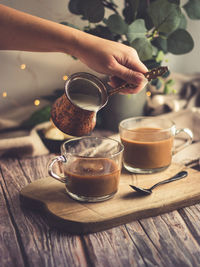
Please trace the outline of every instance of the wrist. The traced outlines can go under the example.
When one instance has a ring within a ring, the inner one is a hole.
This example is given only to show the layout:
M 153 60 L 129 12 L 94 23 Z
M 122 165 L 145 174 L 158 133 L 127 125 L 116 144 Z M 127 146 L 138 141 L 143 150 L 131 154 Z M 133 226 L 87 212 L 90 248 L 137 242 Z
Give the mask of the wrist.
M 58 38 L 58 52 L 69 54 L 72 56 L 79 58 L 80 52 L 80 51 L 82 48 L 82 46 L 83 40 L 87 38 L 87 36 L 83 36 L 85 33 L 81 31 L 68 26 L 62 25 L 61 32 L 58 33 L 58 34 L 60 38 Z
M 72 55 L 81 60 L 86 57 L 90 55 L 90 53 L 92 53 L 93 48 L 98 46 L 99 43 L 98 40 L 100 38 L 95 36 L 80 30 L 76 30 L 76 28 L 73 32 L 73 36 L 72 41 L 73 45 L 72 46 L 71 55 Z

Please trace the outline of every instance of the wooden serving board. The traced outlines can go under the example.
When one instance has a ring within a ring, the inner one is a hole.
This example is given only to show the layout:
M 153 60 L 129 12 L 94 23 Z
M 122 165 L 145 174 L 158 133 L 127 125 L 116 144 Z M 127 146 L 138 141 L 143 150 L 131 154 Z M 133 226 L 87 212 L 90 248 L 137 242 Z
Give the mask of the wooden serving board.
M 65 185 L 50 177 L 39 179 L 23 188 L 20 194 L 21 203 L 32 209 L 41 210 L 50 225 L 68 232 L 80 234 L 95 232 L 103 230 L 136 220 L 153 216 L 187 206 L 192 205 L 200 201 L 200 172 L 192 169 L 188 169 L 188 176 L 182 179 L 156 188 L 150 196 L 142 196 L 132 190 L 128 184 L 132 184 L 147 188 L 157 182 L 168 178 L 184 168 L 183 166 L 172 164 L 168 169 L 160 173 L 144 175 L 132 174 L 122 171 L 120 184 L 118 193 L 112 199 L 98 203 L 82 203 L 71 199 L 65 192 Z

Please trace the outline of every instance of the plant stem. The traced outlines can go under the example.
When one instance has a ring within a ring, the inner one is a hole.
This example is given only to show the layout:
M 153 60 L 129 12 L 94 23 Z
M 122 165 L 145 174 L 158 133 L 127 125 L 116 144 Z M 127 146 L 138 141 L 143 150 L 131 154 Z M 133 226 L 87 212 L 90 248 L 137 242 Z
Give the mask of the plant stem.
M 107 1 L 108 0 L 103 0 L 102 3 L 105 7 L 112 10 L 117 14 L 119 14 L 119 13 L 116 8 L 118 6 L 112 3 Z
M 153 27 L 152 29 L 147 32 L 146 36 L 148 40 L 152 40 L 158 37 L 159 37 L 159 33 L 157 29 L 158 28 Z

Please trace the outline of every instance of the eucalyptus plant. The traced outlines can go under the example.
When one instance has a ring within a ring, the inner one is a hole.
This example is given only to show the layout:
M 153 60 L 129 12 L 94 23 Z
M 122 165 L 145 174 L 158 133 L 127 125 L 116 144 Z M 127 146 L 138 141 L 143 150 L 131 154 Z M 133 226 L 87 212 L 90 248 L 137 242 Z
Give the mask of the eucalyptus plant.
M 163 63 L 165 55 L 169 52 L 176 55 L 180 55 L 190 52 L 194 46 L 193 38 L 187 30 L 187 16 L 191 19 L 200 19 L 200 0 L 187 0 L 184 6 L 180 0 L 124 0 L 123 2 L 119 0 L 70 0 L 68 6 L 69 11 L 73 14 L 80 17 L 85 23 L 82 28 L 65 21 L 60 23 L 77 28 L 84 31 L 97 36 L 118 42 L 134 47 L 137 51 L 140 58 L 149 70 L 159 66 Z M 158 89 L 162 85 L 163 79 L 158 78 L 151 83 Z M 173 81 L 169 80 L 165 84 L 164 91 L 166 93 L 170 91 Z

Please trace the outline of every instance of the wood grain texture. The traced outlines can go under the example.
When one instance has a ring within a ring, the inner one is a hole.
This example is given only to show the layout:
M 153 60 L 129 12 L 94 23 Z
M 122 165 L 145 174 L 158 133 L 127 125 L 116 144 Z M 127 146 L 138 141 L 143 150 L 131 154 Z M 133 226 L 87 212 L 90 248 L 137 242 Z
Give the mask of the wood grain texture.
M 7 228 L 10 234 L 6 240 L 10 247 L 5 246 L 5 242 L 1 242 L 1 252 L 3 248 L 5 251 L 0 255 L 5 255 L 4 262 L 6 259 L 8 264 L 3 266 L 71 266 L 81 266 L 82 262 L 86 262 L 83 252 L 83 248 L 79 237 L 71 237 L 66 234 L 57 235 L 57 232 L 48 227 L 41 215 L 32 213 L 30 210 L 22 210 L 19 201 L 19 191 L 27 184 L 29 179 L 33 180 L 37 178 L 39 173 L 44 176 L 44 170 L 46 171 L 47 159 L 41 157 L 34 160 L 28 159 L 19 161 L 15 159 L 9 159 L 5 161 L 1 161 L 1 169 L 2 173 L 5 178 L 5 185 L 4 185 L 7 202 L 12 220 L 11 226 L 6 219 L 1 223 L 1 229 Z M 72 253 L 65 253 L 65 247 L 74 252 Z M 9 257 L 6 257 L 6 252 L 13 255 Z M 2 231 L 2 236 L 6 236 L 6 231 Z M 6 218 L 5 210 L 1 210 Z M 77 253 L 77 257 L 74 257 L 73 253 Z M 9 230 L 13 228 L 13 232 Z
M 94 234 L 90 234 L 85 237 L 87 246 L 91 246 L 93 243 L 92 250 L 93 251 L 89 251 L 89 255 L 91 255 L 92 261 L 96 264 L 93 266 L 100 266 L 100 258 L 104 266 L 161 266 L 161 259 L 158 252 L 153 245 L 139 223 L 135 221 L 131 223 L 133 229 L 134 229 L 131 235 L 129 229 L 128 232 L 129 225 L 121 226 L 107 230 L 108 231 L 99 232 Z
M 154 266 L 168 266 L 172 267 L 183 266 L 190 266 L 194 267 L 199 266 L 200 238 L 200 204 L 198 204 L 161 215 L 139 220 L 103 231 L 91 234 L 77 235 L 71 235 L 51 228 L 44 219 L 44 214 L 37 212 L 33 212 L 31 208 L 27 209 L 22 208 L 19 201 L 19 194 L 21 190 L 31 183 L 47 175 L 46 168 L 48 161 L 53 155 L 33 158 L 17 159 L 0 159 L 0 179 L 1 185 L 0 196 L 1 200 L 0 219 L 0 253 L 1 257 L 0 264 L 1 267 L 21 267 L 25 266 L 44 267 L 67 266 L 80 267 L 88 267 L 92 266 L 99 267 L 105 266 L 112 267 L 125 266 L 129 267 Z M 140 185 L 141 182 L 138 176 L 131 177 L 131 182 Z M 150 183 L 150 181 L 145 181 L 145 184 Z
M 197 257 L 195 256 L 199 255 L 199 247 L 182 219 L 177 211 L 174 211 L 169 213 L 159 216 L 155 218 L 144 219 L 140 221 L 142 227 L 156 249 L 159 253 L 162 260 L 161 262 L 161 266 L 199 266 L 199 256 Z M 132 234 L 133 229 L 130 226 L 129 230 Z
M 49 177 L 37 180 L 21 190 L 20 194 L 22 202 L 25 202 L 26 206 L 30 205 L 30 207 L 42 210 L 50 223 L 54 226 L 70 233 L 77 233 L 81 234 L 94 232 L 103 230 L 135 220 L 157 215 L 165 212 L 196 203 L 200 201 L 199 175 L 197 171 L 188 168 L 188 177 L 172 183 L 166 184 L 154 190 L 153 194 L 146 196 L 142 196 L 132 190 L 129 186 L 130 182 L 143 187 L 148 187 L 153 184 L 169 177 L 173 175 L 183 168 L 179 165 L 173 164 L 164 172 L 148 175 L 133 175 L 123 171 L 121 176 L 119 190 L 113 199 L 99 203 L 81 203 L 73 200 L 65 194 L 65 185 Z
M 0 251 L 1 258 L 1 262 L 2 266 L 11 266 L 9 265 L 15 266 L 13 265 L 17 262 L 20 264 L 17 266 L 24 266 L 24 262 L 21 253 L 20 245 L 18 241 L 18 237 L 17 237 L 13 220 L 13 218 L 12 214 L 8 205 L 8 201 L 5 190 L 1 181 L 0 193 L 1 198 L 0 205 L 0 242 L 1 240 L 0 247 Z M 3 177 L 1 173 L 0 172 L 0 177 L 2 182 L 3 181 Z M 12 240 L 12 242 L 9 241 Z

